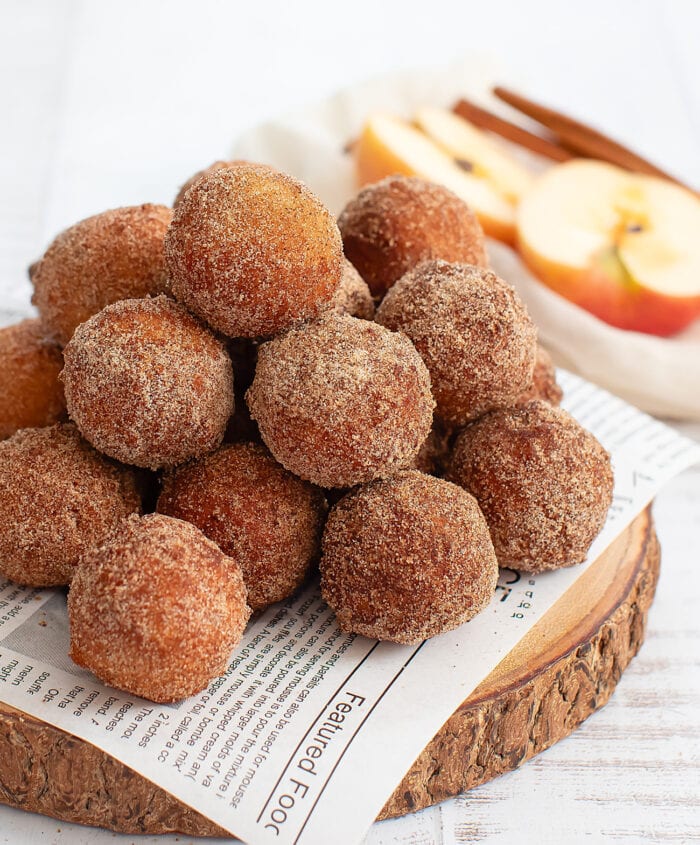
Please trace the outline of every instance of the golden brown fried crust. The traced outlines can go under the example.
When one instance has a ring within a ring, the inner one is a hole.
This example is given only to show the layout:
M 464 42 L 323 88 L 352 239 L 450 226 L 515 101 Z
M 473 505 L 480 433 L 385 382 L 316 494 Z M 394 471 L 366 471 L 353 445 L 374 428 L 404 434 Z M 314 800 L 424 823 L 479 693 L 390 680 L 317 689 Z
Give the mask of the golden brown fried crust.
M 66 585 L 70 582 L 80 557 L 94 546 L 102 542 L 116 524 L 129 514 L 140 511 L 141 501 L 135 475 L 131 470 L 106 459 L 81 438 L 74 424 L 58 424 L 51 427 L 21 430 L 0 444 L 0 574 L 18 583 L 34 586 Z
M 290 471 L 322 487 L 347 487 L 391 474 L 412 462 L 431 428 L 433 403 L 428 372 L 409 339 L 375 324 L 344 315 L 331 314 L 260 346 L 256 376 L 246 398 L 251 414 L 257 422 L 264 442 L 278 461 Z
M 406 471 L 387 480 L 374 482 L 347 495 L 331 510 L 323 537 L 321 567 L 323 597 L 335 612 L 342 629 L 378 639 L 410 644 L 452 629 L 474 616 L 488 604 L 496 587 L 498 568 L 487 526 L 474 498 L 454 484 L 413 471 Z
M 164 206 L 145 204 L 140 206 L 114 209 L 83 220 L 58 235 L 39 262 L 30 269 L 35 292 L 32 299 L 39 312 L 45 332 L 62 346 L 68 342 L 77 326 L 109 304 L 123 299 L 143 297 L 168 292 L 169 286 L 163 250 L 164 237 L 172 216 L 172 210 Z
M 193 174 L 180 188 L 173 203 L 173 209 L 176 209 L 189 189 L 194 184 L 201 178 L 222 169 L 233 168 L 243 165 L 252 167 L 267 168 L 267 165 L 247 161 L 240 159 L 234 160 L 220 160 L 216 161 L 209 166 Z
M 179 468 L 166 476 L 158 505 L 159 512 L 191 522 L 240 565 L 248 592 L 248 603 L 253 610 L 260 610 L 291 595 L 308 576 L 320 553 L 320 538 L 326 511 L 326 503 L 321 491 L 291 474 L 275 461 L 263 446 L 251 442 L 225 446 L 207 457 Z
M 16 324 L 0 329 L 0 439 L 6 438 L 23 428 L 48 426 L 66 417 L 65 399 L 62 385 L 58 377 L 63 365 L 63 360 L 60 347 L 47 339 L 38 319 L 28 319 Z
M 233 377 L 230 359 L 222 342 L 178 304 L 163 296 L 152 299 L 126 300 L 109 306 L 79 327 L 64 351 L 65 365 L 63 375 L 68 411 L 86 439 L 102 452 L 123 462 L 150 469 L 176 465 L 211 451 L 220 445 L 233 407 Z
M 343 259 L 343 270 L 340 284 L 332 300 L 333 309 L 340 314 L 347 314 L 362 319 L 373 320 L 375 315 L 375 305 L 369 288 L 357 271 L 348 260 Z
M 165 240 L 165 252 L 174 294 L 184 305 L 210 325 L 230 337 L 272 336 L 295 324 L 315 317 L 328 308 L 340 281 L 342 269 L 342 244 L 338 228 L 331 214 L 305 186 L 288 176 L 266 166 L 242 164 L 232 168 L 222 168 L 199 178 L 187 192 L 178 206 Z
M 535 399 L 541 399 L 553 405 L 559 406 L 563 397 L 563 392 L 556 380 L 556 371 L 550 355 L 542 346 L 538 344 L 532 383 L 517 399 L 514 404 L 518 406 L 522 406 Z
M 212 678 L 224 673 L 232 650 L 240 640 L 250 615 L 241 568 L 191 524 L 157 514 L 126 519 L 104 544 L 84 556 L 74 578 L 68 600 L 72 660 L 93 672 L 102 682 L 160 703 L 181 700 L 204 689 Z
M 380 298 L 398 279 L 423 260 L 435 259 L 472 264 L 487 268 L 489 264 L 482 229 L 476 217 L 465 203 L 446 188 L 415 177 L 392 176 L 365 188 L 345 207 L 338 220 L 346 255 L 369 286 L 373 295 Z
M 492 272 L 476 266 L 433 260 L 423 262 L 400 279 L 386 295 L 377 312 L 377 322 L 392 330 L 404 332 L 415 345 L 430 372 L 432 388 L 437 404 L 436 415 L 448 425 L 461 426 L 495 408 L 512 406 L 524 389 L 531 383 L 536 353 L 536 329 L 515 290 Z
M 583 561 L 591 544 L 603 526 L 612 499 L 613 479 L 609 455 L 593 435 L 584 429 L 565 411 L 536 399 L 522 408 L 494 411 L 465 429 L 457 439 L 447 477 L 475 495 L 487 520 L 499 563 L 503 567 L 535 572 L 569 566 Z

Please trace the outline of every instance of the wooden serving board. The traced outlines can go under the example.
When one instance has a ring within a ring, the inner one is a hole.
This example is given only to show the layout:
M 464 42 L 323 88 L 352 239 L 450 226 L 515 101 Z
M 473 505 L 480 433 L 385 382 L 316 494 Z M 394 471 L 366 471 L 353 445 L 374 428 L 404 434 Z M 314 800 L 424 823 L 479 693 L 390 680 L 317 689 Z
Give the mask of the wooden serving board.
M 572 732 L 585 718 L 608 701 L 622 673 L 643 642 L 646 617 L 654 595 L 660 563 L 659 547 L 648 508 L 586 572 L 456 711 L 420 755 L 384 807 L 379 818 L 402 815 L 446 799 L 513 769 Z M 192 836 L 228 836 L 220 828 L 94 746 L 0 703 L 0 802 L 61 819 L 129 833 L 179 832 Z

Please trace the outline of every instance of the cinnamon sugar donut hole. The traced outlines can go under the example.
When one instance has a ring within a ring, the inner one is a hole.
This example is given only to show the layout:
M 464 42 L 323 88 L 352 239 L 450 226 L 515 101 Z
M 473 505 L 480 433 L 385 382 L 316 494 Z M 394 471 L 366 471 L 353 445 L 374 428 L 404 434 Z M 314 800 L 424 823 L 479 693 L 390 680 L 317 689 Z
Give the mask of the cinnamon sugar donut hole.
M 198 181 L 202 177 L 219 170 L 238 166 L 239 164 L 244 163 L 239 160 L 228 161 L 222 160 L 217 160 L 207 167 L 193 174 L 180 188 L 173 202 L 173 209 L 175 210 L 181 202 L 190 187 Z
M 324 599 L 335 612 L 341 629 L 374 638 L 402 643 L 414 643 L 455 628 L 473 617 L 489 603 L 497 583 L 498 567 L 487 525 L 474 498 L 456 485 L 415 471 L 404 471 L 387 480 L 376 481 L 345 496 L 330 513 L 322 540 L 321 589 Z
M 172 210 L 164 206 L 146 204 L 110 210 L 81 221 L 58 235 L 41 260 L 29 269 L 34 288 L 32 302 L 37 306 L 46 334 L 63 346 L 69 341 L 76 327 L 109 304 L 123 299 L 143 297 L 167 292 L 169 287 L 163 248 L 165 234 L 172 218 Z
M 392 330 L 404 332 L 413 342 L 430 372 L 433 392 L 437 404 L 436 415 L 449 425 L 461 426 L 494 408 L 512 406 L 522 391 L 531 384 L 536 352 L 536 329 L 516 292 L 492 272 L 475 266 L 433 260 L 421 263 L 396 283 L 387 294 L 377 312 L 376 321 Z
M 263 165 L 240 164 L 234 167 L 222 168 L 201 177 L 190 187 L 179 204 L 165 239 L 165 252 L 174 294 L 185 306 L 215 329 L 230 337 L 272 336 L 297 323 L 314 318 L 327 308 L 340 282 L 342 267 L 342 243 L 336 223 L 331 214 L 305 186 L 285 174 Z
M 380 298 L 396 281 L 423 260 L 440 259 L 477 265 L 485 268 L 489 266 L 483 232 L 477 218 L 463 201 L 446 188 L 419 178 L 396 175 L 384 179 L 365 188 L 346 205 L 338 220 L 346 255 L 366 282 L 375 297 Z
M 367 320 L 373 320 L 375 315 L 375 305 L 369 288 L 357 271 L 348 260 L 344 258 L 341 281 L 332 301 L 333 310 L 340 314 L 345 314 Z
M 596 438 L 565 411 L 539 399 L 521 408 L 494 411 L 465 429 L 457 439 L 447 476 L 475 496 L 487 520 L 500 566 L 537 573 L 583 562 L 591 544 L 603 526 L 612 499 L 613 477 L 609 455 Z
M 70 657 L 78 664 L 92 671 L 102 682 L 156 702 L 175 702 L 203 690 L 213 678 L 225 672 L 232 649 L 240 641 L 250 614 L 240 568 L 192 524 L 158 514 L 125 519 L 104 544 L 84 556 L 72 582 L 68 602 L 71 644 Z
M 522 406 L 535 399 L 542 399 L 552 405 L 559 406 L 563 397 L 563 392 L 556 380 L 556 371 L 551 356 L 542 346 L 538 344 L 533 375 L 532 383 L 515 401 L 515 406 Z
M 234 168 L 242 165 L 246 165 L 252 167 L 266 168 L 267 165 L 260 164 L 239 159 L 234 160 L 220 160 L 216 161 L 209 166 L 193 174 L 180 188 L 173 203 L 173 209 L 176 209 L 189 189 L 194 184 L 202 177 L 222 169 Z
M 21 584 L 40 587 L 66 585 L 70 582 L 80 557 L 94 546 L 102 542 L 109 532 L 125 517 L 140 510 L 141 502 L 136 476 L 131 470 L 107 460 L 84 441 L 73 424 L 57 424 L 52 427 L 24 429 L 0 443 L 0 575 Z
M 427 369 L 409 339 L 370 322 L 343 315 L 329 314 L 320 320 L 294 330 L 261 346 L 254 382 L 245 396 L 253 418 L 257 421 L 262 438 L 276 459 L 291 472 L 322 487 L 346 487 L 387 476 L 412 462 L 431 428 L 433 403 Z
M 241 566 L 248 593 L 248 603 L 253 610 L 260 610 L 291 595 L 306 579 L 320 552 L 320 538 L 327 506 L 321 491 L 291 474 L 275 461 L 263 446 L 251 443 L 239 443 L 226 446 L 198 461 L 185 465 L 166 475 L 158 506 L 158 512 L 191 522 Z
M 84 437 L 102 452 L 125 463 L 151 469 L 175 465 L 213 450 L 220 444 L 233 409 L 233 379 L 231 362 L 223 343 L 178 304 L 163 296 L 152 299 L 125 300 L 107 307 L 79 327 L 64 351 L 65 365 L 63 375 L 68 410 Z
M 0 440 L 10 436 L 22 428 L 48 426 L 66 417 L 65 397 L 59 375 L 64 363 L 60 348 L 47 339 L 38 319 L 28 319 L 0 329 Z

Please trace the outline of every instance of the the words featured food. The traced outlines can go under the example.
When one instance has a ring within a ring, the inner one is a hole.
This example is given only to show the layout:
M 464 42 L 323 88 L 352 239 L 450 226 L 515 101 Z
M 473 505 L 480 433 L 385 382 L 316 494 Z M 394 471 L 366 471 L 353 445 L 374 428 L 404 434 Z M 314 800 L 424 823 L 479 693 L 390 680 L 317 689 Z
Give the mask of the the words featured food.
M 102 452 L 123 462 L 151 469 L 175 465 L 213 450 L 220 444 L 233 409 L 233 377 L 230 359 L 222 342 L 178 304 L 164 297 L 152 299 L 126 300 L 109 306 L 79 327 L 64 352 L 65 366 L 63 374 L 68 410 L 84 437 Z

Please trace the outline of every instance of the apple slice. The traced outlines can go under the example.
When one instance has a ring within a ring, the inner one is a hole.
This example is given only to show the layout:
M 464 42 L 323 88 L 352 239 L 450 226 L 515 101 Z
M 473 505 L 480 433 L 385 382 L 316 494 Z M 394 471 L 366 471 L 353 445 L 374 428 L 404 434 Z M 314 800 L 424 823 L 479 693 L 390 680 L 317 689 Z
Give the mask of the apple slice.
M 467 160 L 461 152 L 458 157 L 461 163 L 457 163 L 453 154 L 407 122 L 388 115 L 378 114 L 368 120 L 354 148 L 357 172 L 360 184 L 372 183 L 392 174 L 415 175 L 443 185 L 465 201 L 477 216 L 486 234 L 512 244 L 515 237 L 515 207 L 510 195 L 498 188 L 492 178 L 489 166 L 479 167 L 476 156 L 471 157 L 472 145 Z M 505 182 L 512 187 L 513 182 L 506 178 Z M 484 137 L 485 144 L 491 143 Z
M 620 328 L 666 336 L 681 330 L 700 315 L 700 200 L 689 191 L 662 179 L 634 174 L 595 160 L 576 160 L 552 167 L 524 196 L 517 210 L 518 246 L 526 263 L 547 286 L 605 321 Z
M 525 192 L 531 187 L 534 180 L 532 173 L 516 159 L 505 151 L 485 133 L 452 111 L 436 108 L 421 108 L 414 117 L 414 123 L 430 138 L 442 148 L 462 166 L 468 168 L 472 174 L 486 180 L 512 205 L 517 205 Z

